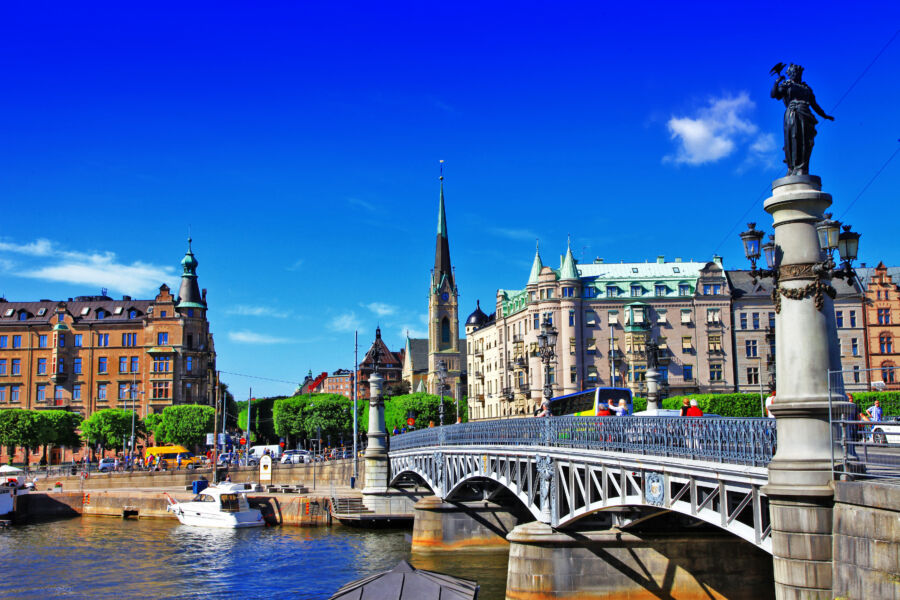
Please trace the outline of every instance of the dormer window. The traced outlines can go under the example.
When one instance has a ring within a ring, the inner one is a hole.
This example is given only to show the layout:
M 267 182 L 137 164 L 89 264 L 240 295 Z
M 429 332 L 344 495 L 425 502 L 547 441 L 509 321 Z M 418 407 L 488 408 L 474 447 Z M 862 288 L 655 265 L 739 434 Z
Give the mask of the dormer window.
M 680 273 L 680 268 L 676 266 L 677 267 L 673 267 L 673 273 L 677 274 Z
M 90 308 L 88 307 L 84 307 L 81 311 L 81 316 L 85 316 L 89 314 Z
M 100 320 L 104 319 L 106 316 L 106 312 L 102 309 L 98 309 L 96 313 L 96 318 Z
M 641 285 L 631 285 L 631 296 L 634 297 L 643 295 L 643 289 Z
M 19 319 L 20 321 L 24 321 L 28 319 L 28 313 L 24 311 L 23 311 L 19 313 Z
M 117 306 L 114 310 L 114 314 L 117 315 L 118 315 L 122 314 L 123 310 L 123 307 L 121 306 Z
M 37 316 L 43 316 L 46 314 L 47 310 L 47 309 L 43 307 L 39 309 L 37 313 Z
M 167 315 L 167 311 L 163 310 L 164 311 L 160 311 L 160 316 L 161 318 L 165 318 Z
M 14 313 L 14 309 L 10 308 L 9 310 L 8 308 L 4 315 L 6 317 L 11 317 Z
M 129 311 L 129 319 L 136 319 L 138 314 L 136 310 L 133 309 Z

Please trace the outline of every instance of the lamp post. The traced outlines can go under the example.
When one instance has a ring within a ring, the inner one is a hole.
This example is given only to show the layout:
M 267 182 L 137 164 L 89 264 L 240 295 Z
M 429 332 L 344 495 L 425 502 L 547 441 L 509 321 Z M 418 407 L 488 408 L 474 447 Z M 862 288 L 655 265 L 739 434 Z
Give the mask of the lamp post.
M 439 397 L 439 423 L 442 427 L 444 423 L 444 413 L 443 392 L 448 372 L 445 360 L 441 359 L 438 364 L 437 372 Z
M 550 363 L 555 357 L 555 351 L 558 335 L 557 329 L 553 328 L 549 318 L 545 318 L 541 325 L 541 333 L 537 335 L 539 351 L 544 368 L 544 378 L 543 395 L 548 404 L 552 396 L 552 385 L 549 375 L 549 367 Z

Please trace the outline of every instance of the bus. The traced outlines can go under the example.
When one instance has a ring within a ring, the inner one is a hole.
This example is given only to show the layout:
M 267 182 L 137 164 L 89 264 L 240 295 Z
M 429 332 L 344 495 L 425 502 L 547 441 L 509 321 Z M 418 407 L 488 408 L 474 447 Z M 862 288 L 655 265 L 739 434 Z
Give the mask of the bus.
M 551 398 L 550 409 L 553 416 L 571 415 L 582 416 L 596 416 L 599 403 L 608 404 L 611 400 L 616 406 L 622 398 L 626 401 L 629 415 L 633 414 L 633 398 L 631 390 L 627 388 L 609 387 L 600 387 L 562 396 Z

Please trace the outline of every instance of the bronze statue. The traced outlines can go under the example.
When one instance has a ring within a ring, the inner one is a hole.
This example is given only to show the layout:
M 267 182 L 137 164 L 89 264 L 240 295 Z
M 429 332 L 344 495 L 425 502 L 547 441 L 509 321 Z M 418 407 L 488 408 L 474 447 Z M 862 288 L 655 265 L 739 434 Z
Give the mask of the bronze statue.
M 812 112 L 814 111 L 823 118 L 832 121 L 834 117 L 827 115 L 817 103 L 811 87 L 801 80 L 803 69 L 801 65 L 791 64 L 787 69 L 787 77 L 781 73 L 785 63 L 779 63 L 771 69 L 770 74 L 779 74 L 771 92 L 771 97 L 783 101 L 786 107 L 784 115 L 784 142 L 785 162 L 788 167 L 788 175 L 808 175 L 810 158 L 816 134 L 815 126 L 818 122 Z
M 658 355 L 659 349 L 658 344 L 654 341 L 650 341 L 646 343 L 647 361 L 648 370 L 653 369 L 657 369 L 659 365 Z

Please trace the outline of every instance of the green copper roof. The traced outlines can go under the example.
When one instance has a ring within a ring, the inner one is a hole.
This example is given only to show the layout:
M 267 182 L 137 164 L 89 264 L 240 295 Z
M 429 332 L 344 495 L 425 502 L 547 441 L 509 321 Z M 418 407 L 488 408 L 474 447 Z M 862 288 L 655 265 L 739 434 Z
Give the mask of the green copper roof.
M 441 177 L 439 208 L 439 213 L 437 233 L 443 238 L 447 238 L 447 229 L 445 212 L 444 201 L 443 177 Z
M 565 256 L 559 275 L 561 280 L 574 279 L 578 279 L 579 277 L 575 264 L 575 260 L 571 251 L 571 248 L 569 247 Z
M 529 285 L 538 283 L 539 276 L 541 269 L 542 271 L 543 265 L 539 253 L 539 247 L 536 252 L 530 275 L 528 281 Z

